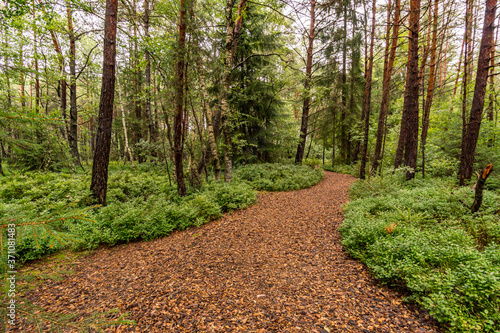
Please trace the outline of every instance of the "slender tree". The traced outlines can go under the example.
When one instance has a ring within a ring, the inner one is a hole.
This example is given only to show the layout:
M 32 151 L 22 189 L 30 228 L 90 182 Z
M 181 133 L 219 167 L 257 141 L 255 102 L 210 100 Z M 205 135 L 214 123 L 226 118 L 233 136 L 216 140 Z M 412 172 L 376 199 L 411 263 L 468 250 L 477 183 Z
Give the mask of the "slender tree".
M 376 5 L 376 0 L 374 0 L 372 8 L 372 25 L 370 45 L 370 49 L 368 62 L 368 66 L 366 70 L 366 83 L 363 103 L 364 125 L 364 133 L 363 146 L 361 158 L 360 175 L 360 179 L 365 179 L 366 166 L 368 151 L 369 122 L 371 105 L 372 83 L 373 61 L 373 52 L 375 36 L 375 27 Z
M 70 148 L 70 152 L 73 158 L 73 162 L 78 165 L 80 164 L 80 159 L 78 147 L 78 113 L 77 104 L 76 61 L 76 38 L 73 26 L 71 3 L 69 0 L 66 0 L 68 34 L 70 49 L 69 61 L 70 91 L 70 121 L 68 135 L 68 139 Z
M 419 112 L 419 79 L 418 56 L 418 49 L 420 18 L 420 0 L 410 0 L 409 35 L 408 58 L 403 111 L 398 149 L 404 151 L 404 165 L 412 168 L 407 173 L 406 178 L 410 179 L 414 178 L 416 165 L 418 144 Z M 394 166 L 399 167 L 398 162 Z
M 183 145 L 184 129 L 183 125 L 185 121 L 184 102 L 185 49 L 186 39 L 186 20 L 185 16 L 186 12 L 186 7 L 185 0 L 181 0 L 180 3 L 178 51 L 175 75 L 175 87 L 176 91 L 175 106 L 176 106 L 174 120 L 174 156 L 175 170 L 178 193 L 181 197 L 186 195 L 186 187 L 184 179 L 183 160 Z
M 310 87 L 312 75 L 312 70 L 313 50 L 315 35 L 315 12 L 316 0 L 310 0 L 310 26 L 308 38 L 308 44 L 306 66 L 306 75 L 304 83 L 305 96 L 304 98 L 302 110 L 302 117 L 300 131 L 300 138 L 297 150 L 295 159 L 295 163 L 302 163 L 303 158 L 304 154 L 307 136 L 308 126 L 308 122 L 310 107 L 310 103 L 311 99 L 310 94 Z
M 149 47 L 147 44 L 144 55 L 146 64 L 145 71 L 145 110 L 146 116 L 148 123 L 149 136 L 149 140 L 152 144 L 156 142 L 156 130 L 155 125 L 154 118 L 151 111 L 151 92 L 152 88 L 151 81 L 151 63 Z M 146 42 L 147 43 L 149 42 L 150 34 L 150 0 L 144 0 L 144 30 Z M 156 157 L 156 151 L 153 150 L 152 154 Z
M 396 0 L 394 11 L 394 18 L 391 25 L 390 20 L 390 14 L 391 10 L 389 5 L 388 11 L 386 37 L 386 50 L 384 60 L 383 85 L 382 90 L 382 98 L 379 115 L 377 131 L 377 137 L 374 151 L 374 155 L 370 173 L 375 174 L 381 161 L 381 155 L 385 129 L 385 125 L 389 106 L 389 99 L 392 76 L 396 55 L 396 51 L 398 43 L 398 38 L 400 23 L 400 0 Z M 389 39 L 391 26 L 392 24 L 392 37 Z M 390 51 L 389 48 L 389 43 L 390 45 Z
M 436 67 L 437 59 L 437 43 L 438 21 L 438 16 L 439 0 L 434 0 L 433 21 L 433 25 L 432 38 L 430 50 L 431 55 L 430 64 L 429 77 L 427 89 L 427 93 L 424 106 L 422 121 L 421 143 L 422 161 L 422 174 L 425 178 L 425 148 L 430 118 L 430 112 L 433 99 L 433 95 L 435 86 L 437 66 Z
M 103 67 L 102 83 L 99 110 L 98 125 L 96 136 L 96 144 L 93 162 L 92 175 L 92 179 L 90 189 L 100 205 L 106 205 L 106 200 L 108 171 L 111 143 L 111 138 L 115 84 L 116 45 L 117 18 L 118 6 L 118 0 L 106 0 L 106 6 L 104 32 Z
M 225 12 L 226 18 L 226 33 L 225 56 L 225 60 L 224 71 L 222 81 L 221 106 L 221 115 L 222 129 L 224 137 L 225 148 L 224 153 L 224 180 L 229 183 L 232 179 L 232 142 L 231 138 L 232 134 L 231 113 L 232 113 L 231 108 L 228 102 L 229 93 L 231 86 L 231 74 L 236 58 L 236 52 L 239 38 L 241 31 L 243 19 L 243 12 L 246 8 L 247 2 L 246 0 L 240 0 L 238 7 L 238 15 L 236 21 L 233 20 L 232 13 L 235 2 L 235 0 L 228 0 L 226 6 Z

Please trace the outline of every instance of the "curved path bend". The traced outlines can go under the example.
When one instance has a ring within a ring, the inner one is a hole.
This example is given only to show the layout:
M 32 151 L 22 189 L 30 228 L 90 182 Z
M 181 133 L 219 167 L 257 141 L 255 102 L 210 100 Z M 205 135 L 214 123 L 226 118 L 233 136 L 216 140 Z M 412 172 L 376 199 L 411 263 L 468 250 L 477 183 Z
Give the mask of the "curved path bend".
M 348 186 L 355 180 L 351 176 L 326 172 L 324 179 L 316 186 L 298 191 L 260 194 L 258 203 L 244 210 L 236 211 L 208 224 L 150 242 L 140 242 L 109 248 L 101 248 L 71 266 L 74 274 L 66 275 L 62 281 L 47 281 L 28 293 L 28 299 L 48 310 L 82 315 L 117 308 L 123 313 L 128 312 L 137 325 L 132 327 L 124 326 L 108 330 L 112 332 L 367 332 L 439 332 L 437 325 L 425 312 L 402 302 L 402 295 L 377 283 L 362 264 L 352 259 L 344 252 L 337 229 L 342 219 L 341 208 L 347 201 Z

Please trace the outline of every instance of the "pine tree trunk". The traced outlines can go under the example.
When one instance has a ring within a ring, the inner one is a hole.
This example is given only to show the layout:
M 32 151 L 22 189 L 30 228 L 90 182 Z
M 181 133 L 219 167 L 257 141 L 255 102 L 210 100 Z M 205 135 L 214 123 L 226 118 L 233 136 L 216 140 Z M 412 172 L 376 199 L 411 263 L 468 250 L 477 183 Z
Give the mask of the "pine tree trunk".
M 470 116 L 466 130 L 462 147 L 463 150 L 461 155 L 460 170 L 460 184 L 464 185 L 466 179 L 470 179 L 472 175 L 475 151 L 479 133 L 484 105 L 486 88 L 489 70 L 489 65 L 491 50 L 494 46 L 494 32 L 495 28 L 494 23 L 496 11 L 497 0 L 487 0 L 486 5 L 483 29 L 483 34 L 480 47 L 477 70 L 475 88 L 470 112 Z
M 156 132 L 154 119 L 152 115 L 151 108 L 151 92 L 152 88 L 151 83 L 151 63 L 150 54 L 147 45 L 144 56 L 146 64 L 145 73 L 145 110 L 146 116 L 148 123 L 149 135 L 149 139 L 150 143 L 156 143 Z M 149 7 L 150 1 L 146 0 L 144 2 L 144 26 L 146 42 L 148 43 L 150 35 L 149 30 L 150 9 Z M 152 156 L 156 156 L 157 154 L 155 150 L 152 151 Z
M 420 14 L 420 0 L 410 0 L 409 46 L 408 51 L 407 79 L 405 87 L 405 93 L 403 109 L 403 119 L 406 114 L 406 122 L 402 123 L 400 137 L 405 137 L 404 142 L 404 165 L 412 169 L 407 172 L 406 177 L 408 180 L 414 178 L 417 158 L 418 142 L 419 116 L 419 84 L 418 53 L 419 24 Z
M 295 163 L 301 164 L 304 156 L 306 140 L 307 138 L 308 121 L 310 108 L 310 84 L 312 73 L 312 68 L 313 48 L 315 33 L 315 10 L 316 0 L 311 0 L 310 15 L 310 26 L 308 38 L 308 44 L 306 66 L 306 76 L 304 84 L 305 95 L 303 103 L 302 112 L 302 117 L 300 131 L 300 138 L 295 159 Z
M 342 105 L 340 117 L 340 131 L 341 153 L 341 158 L 344 163 L 350 161 L 348 147 L 347 128 L 346 124 L 347 104 L 347 38 L 347 3 L 344 3 L 343 7 L 343 33 L 342 56 L 342 70 L 341 79 Z
M 495 61 L 496 47 L 498 39 L 498 30 L 499 32 L 498 25 L 495 28 L 496 31 L 495 36 L 494 46 L 491 50 L 490 71 L 489 78 L 490 76 L 490 84 L 489 101 L 487 117 L 490 122 L 493 122 L 494 118 L 494 113 L 495 91 L 495 80 L 494 71 Z M 491 141 L 490 144 L 491 146 Z
M 133 25 L 133 33 L 134 37 L 133 42 L 133 63 L 134 73 L 133 77 L 134 97 L 133 101 L 134 109 L 135 120 L 132 125 L 133 140 L 134 144 L 138 144 L 143 138 L 143 129 L 142 108 L 142 104 L 140 100 L 140 95 L 142 83 L 142 76 L 139 61 L 139 56 L 137 39 L 137 29 L 136 25 Z M 140 165 L 144 160 L 143 156 L 139 150 L 136 150 L 137 160 Z M 134 0 L 133 5 L 134 15 L 137 15 L 136 5 L 136 1 Z
M 26 106 L 26 102 L 25 81 L 25 77 L 23 71 L 21 71 L 20 74 L 20 100 L 22 109 L 24 110 Z M 24 68 L 23 46 L 23 45 L 22 41 L 20 44 L 20 56 L 19 61 L 21 69 L 22 68 Z M 20 32 L 20 37 L 22 37 L 22 32 Z
M 72 17 L 71 5 L 70 1 L 66 1 L 67 11 L 68 30 L 70 50 L 69 64 L 70 74 L 70 122 L 68 136 L 69 145 L 74 164 L 80 165 L 80 158 L 78 148 L 78 121 L 77 98 L 76 71 L 76 39 L 74 33 Z
M 393 26 L 392 37 L 390 43 L 390 52 L 389 49 L 389 38 L 391 26 L 390 21 L 390 8 L 388 8 L 388 12 L 386 37 L 386 50 L 384 64 L 383 84 L 382 91 L 382 98 L 379 115 L 377 131 L 377 137 L 371 169 L 371 174 L 375 174 L 379 165 L 381 162 L 381 154 L 385 130 L 386 126 L 385 125 L 388 112 L 390 91 L 393 70 L 396 53 L 400 23 L 400 0 L 396 0 L 394 11 L 394 19 L 392 25 Z
M 39 76 L 38 72 L 39 72 L 38 58 L 37 35 L 36 31 L 34 31 L 34 57 L 35 77 L 35 112 L 37 113 L 39 112 L 40 98 L 40 85 Z
M 186 9 L 185 0 L 181 0 L 180 5 L 179 31 L 177 63 L 176 64 L 175 81 L 176 97 L 175 101 L 176 109 L 174 119 L 174 161 L 175 171 L 178 193 L 181 197 L 186 195 L 186 188 L 184 179 L 183 164 L 183 136 L 184 132 L 183 128 L 184 122 L 184 96 L 185 52 L 186 26 L 185 17 Z
M 332 111 L 332 155 L 332 165 L 331 163 L 332 169 L 335 167 L 335 161 L 336 153 L 335 155 L 336 137 L 336 106 L 333 106 Z
M 362 152 L 361 158 L 360 175 L 360 179 L 365 179 L 366 166 L 368 151 L 369 120 L 370 116 L 372 86 L 373 59 L 373 53 L 375 34 L 375 26 L 376 4 L 376 0 L 373 1 L 372 16 L 372 25 L 370 47 L 369 61 L 367 70 L 366 79 L 366 83 L 363 104 L 363 114 L 365 115 L 363 147 Z
M 437 41 L 438 19 L 438 10 L 439 0 L 434 0 L 433 24 L 433 28 L 431 46 L 431 51 L 430 68 L 428 85 L 427 90 L 427 95 L 425 101 L 423 113 L 422 124 L 421 142 L 422 160 L 422 175 L 425 179 L 425 148 L 429 124 L 430 118 L 430 111 L 432 103 L 435 85 L 437 54 Z
M 118 0 L 106 0 L 106 8 L 104 34 L 103 63 L 103 71 L 98 123 L 98 127 L 96 137 L 96 146 L 94 156 L 92 172 L 92 179 L 90 189 L 100 205 L 105 205 L 106 201 L 108 170 L 111 142 L 114 94 L 115 88 L 116 41 Z

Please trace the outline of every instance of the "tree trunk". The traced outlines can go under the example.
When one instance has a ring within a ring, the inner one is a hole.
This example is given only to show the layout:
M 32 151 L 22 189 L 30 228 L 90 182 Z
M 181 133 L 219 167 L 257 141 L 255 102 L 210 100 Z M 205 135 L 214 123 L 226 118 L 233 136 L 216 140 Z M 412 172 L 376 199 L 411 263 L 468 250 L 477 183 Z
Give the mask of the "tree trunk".
M 35 112 L 37 113 L 39 112 L 40 98 L 40 88 L 39 73 L 38 75 L 39 69 L 38 61 L 37 34 L 35 30 L 34 32 L 34 57 L 35 77 Z
M 373 57 L 373 53 L 375 34 L 375 26 L 376 4 L 376 0 L 373 1 L 372 16 L 372 25 L 370 46 L 369 61 L 366 77 L 366 83 L 363 104 L 363 114 L 365 115 L 363 147 L 362 152 L 361 158 L 360 175 L 360 179 L 365 179 L 366 166 L 368 151 L 369 120 L 370 116 L 372 86 Z
M 142 104 L 140 100 L 141 82 L 141 72 L 139 62 L 139 56 L 137 39 L 137 28 L 135 24 L 133 27 L 134 40 L 133 38 L 133 61 L 134 73 L 133 77 L 134 97 L 133 102 L 134 108 L 135 120 L 132 125 L 133 140 L 134 144 L 138 143 L 142 140 L 143 136 L 142 134 L 143 130 L 142 109 Z M 143 156 L 138 149 L 136 150 L 137 160 L 139 164 L 143 162 Z M 136 6 L 136 1 L 134 0 L 133 5 L 134 15 L 137 15 Z
M 465 179 L 470 179 L 472 175 L 475 151 L 479 133 L 484 105 L 486 88 L 488 76 L 491 50 L 494 45 L 494 23 L 496 11 L 497 0 L 487 0 L 486 5 L 483 29 L 483 34 L 480 47 L 477 70 L 475 87 L 469 119 L 464 138 L 464 142 L 462 146 L 462 150 L 460 166 L 460 184 L 464 185 Z
M 332 111 L 332 154 L 332 170 L 335 166 L 335 154 L 336 136 L 336 106 L 333 106 Z
M 81 165 L 78 147 L 78 121 L 77 98 L 76 71 L 76 38 L 74 34 L 71 6 L 71 2 L 66 1 L 67 10 L 68 32 L 70 51 L 69 63 L 70 75 L 70 123 L 68 135 L 68 139 L 70 148 L 70 152 L 73 158 L 73 162 L 77 165 Z
M 466 25 L 464 39 L 464 72 L 462 84 L 462 124 L 461 161 L 465 160 L 466 156 L 463 156 L 466 150 L 465 146 L 466 142 L 466 135 L 468 123 L 467 122 L 467 100 L 469 81 L 473 72 L 470 69 L 470 64 L 472 64 L 471 58 L 472 56 L 471 38 L 472 32 L 472 26 L 473 0 L 466 0 L 466 19 L 465 21 Z M 459 175 L 462 173 L 462 166 L 460 166 Z M 463 185 L 463 181 L 464 180 L 460 179 L 460 184 Z M 471 173 L 472 176 L 472 170 Z
M 61 115 L 63 119 L 64 123 L 63 132 L 65 139 L 68 139 L 68 133 L 66 121 L 67 115 L 66 116 L 67 100 L 67 87 L 66 76 L 64 66 L 64 57 L 60 48 L 60 46 L 54 31 L 50 30 L 50 32 L 55 51 L 57 54 L 59 66 L 59 77 L 60 75 L 59 84 L 59 88 Z
M 106 0 L 106 6 L 104 35 L 103 60 L 103 70 L 101 94 L 100 99 L 98 125 L 96 136 L 96 146 L 94 156 L 92 172 L 92 179 L 90 189 L 100 205 L 105 205 L 106 201 L 108 170 L 111 143 L 113 108 L 115 85 L 116 44 L 118 0 Z
M 306 76 L 304 84 L 305 95 L 303 103 L 302 114 L 302 118 L 300 132 L 300 138 L 295 159 L 295 163 L 301 164 L 303 159 L 304 154 L 307 135 L 308 123 L 310 104 L 310 84 L 312 73 L 312 68 L 313 48 L 315 33 L 315 10 L 316 0 L 311 0 L 310 15 L 310 26 L 308 40 L 307 58 L 306 63 Z
M 149 135 L 149 139 L 150 143 L 156 143 L 156 132 L 154 119 L 152 115 L 151 108 L 151 92 L 152 88 L 151 83 L 151 65 L 150 54 L 148 48 L 147 44 L 144 56 L 146 64 L 145 73 L 145 111 L 148 122 Z M 150 42 L 149 41 L 150 35 L 149 30 L 150 8 L 149 9 L 150 1 L 146 0 L 144 2 L 144 26 L 146 43 Z M 155 150 L 153 150 L 151 155 L 156 156 L 157 154 Z
M 224 72 L 222 80 L 221 107 L 221 120 L 225 146 L 224 155 L 224 163 L 225 167 L 224 174 L 224 178 L 225 182 L 230 182 L 232 179 L 232 149 L 230 116 L 231 112 L 228 100 L 231 83 L 231 72 L 233 68 L 235 60 L 239 36 L 241 31 L 243 16 L 243 12 L 246 7 L 246 0 L 240 0 L 238 7 L 238 15 L 237 20 L 233 23 L 232 12 L 234 6 L 235 0 L 228 0 L 226 6 L 225 12 L 226 18 L 226 34 L 225 57 L 225 61 Z
M 498 25 L 495 27 L 496 31 L 494 45 L 491 50 L 490 71 L 489 78 L 490 76 L 490 84 L 489 101 L 487 117 L 490 122 L 493 122 L 494 118 L 494 112 L 495 90 L 495 79 L 494 73 L 495 59 L 496 47 L 498 39 L 498 30 L 499 32 Z M 491 147 L 491 143 L 490 141 L 490 145 Z
M 180 5 L 179 30 L 178 51 L 175 76 L 176 99 L 175 100 L 176 109 L 174 119 L 174 156 L 175 170 L 178 193 L 181 197 L 186 195 L 186 188 L 184 179 L 183 164 L 183 144 L 184 104 L 184 98 L 185 50 L 186 28 L 185 15 L 186 11 L 185 4 L 185 0 L 181 0 Z
M 431 51 L 430 68 L 428 85 L 427 90 L 427 95 L 425 101 L 423 113 L 422 124 L 421 142 L 422 158 L 422 175 L 425 179 L 425 147 L 429 124 L 430 116 L 430 111 L 432 103 L 435 85 L 437 54 L 437 40 L 438 20 L 438 16 L 439 0 L 434 0 L 433 24 L 433 28 L 431 46 Z
M 124 134 L 124 152 L 123 157 L 124 163 L 125 165 L 127 157 L 126 159 L 127 153 L 131 162 L 133 170 L 135 167 L 131 150 L 129 144 L 127 129 L 125 113 L 124 105 L 123 103 L 120 84 L 118 75 L 117 77 L 116 75 L 116 80 L 118 93 L 119 101 L 121 109 L 121 115 L 122 123 Z
M 409 44 L 408 51 L 407 79 L 405 87 L 405 92 L 403 110 L 403 119 L 406 114 L 406 122 L 402 123 L 400 137 L 404 137 L 404 165 L 412 169 L 407 172 L 406 177 L 408 180 L 414 178 L 417 158 L 418 142 L 419 116 L 419 86 L 418 53 L 419 24 L 420 14 L 420 0 L 410 0 Z
M 478 174 L 478 179 L 474 187 L 475 189 L 475 199 L 473 204 L 471 208 L 471 212 L 473 213 L 477 212 L 480 208 L 482 204 L 484 186 L 487 178 L 493 170 L 493 164 L 488 164 L 481 175 Z
M 340 128 L 341 158 L 344 163 L 349 160 L 348 144 L 346 120 L 347 108 L 347 75 L 346 71 L 347 63 L 347 3 L 344 3 L 343 7 L 343 33 L 342 56 L 342 70 L 341 79 L 342 105 L 340 117 Z
M 388 114 L 389 100 L 391 81 L 398 42 L 398 38 L 400 23 L 400 0 L 396 0 L 394 11 L 393 29 L 390 47 L 390 51 L 388 50 L 389 44 L 389 38 L 386 39 L 386 51 L 384 65 L 382 96 L 377 131 L 377 137 L 371 169 L 371 174 L 375 174 L 379 165 L 381 162 L 381 154 L 384 136 L 386 119 Z M 390 35 L 390 14 L 388 8 L 387 37 Z
M 208 137 L 207 140 L 207 147 L 214 162 L 214 171 L 216 180 L 221 180 L 221 172 L 220 159 L 219 161 L 217 146 L 213 124 L 213 115 L 208 98 L 208 96 L 206 92 L 206 88 L 204 79 L 203 74 L 200 81 L 202 85 L 201 89 L 203 94 L 205 108 L 207 113 L 206 117 Z M 197 169 L 200 170 L 200 168 Z

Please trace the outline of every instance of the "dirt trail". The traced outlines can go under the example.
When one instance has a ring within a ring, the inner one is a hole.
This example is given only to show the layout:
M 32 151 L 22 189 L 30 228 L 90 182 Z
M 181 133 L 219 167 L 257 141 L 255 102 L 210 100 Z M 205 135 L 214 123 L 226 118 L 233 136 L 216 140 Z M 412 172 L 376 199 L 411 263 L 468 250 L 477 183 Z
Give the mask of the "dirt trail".
M 342 220 L 341 207 L 347 200 L 347 191 L 354 178 L 350 176 L 325 172 L 325 177 L 317 186 L 299 191 L 261 194 L 258 203 L 247 209 L 234 212 L 201 227 L 175 233 L 168 237 L 149 242 L 134 243 L 96 251 L 71 266 L 76 274 L 66 275 L 63 281 L 47 281 L 28 294 L 30 300 L 48 310 L 69 313 L 85 314 L 117 308 L 123 313 L 128 312 L 137 325 L 133 327 L 121 327 L 116 331 L 125 332 L 371 332 L 439 332 L 434 321 L 420 309 L 403 304 L 401 295 L 377 283 L 362 264 L 350 258 L 343 250 L 337 229 Z

